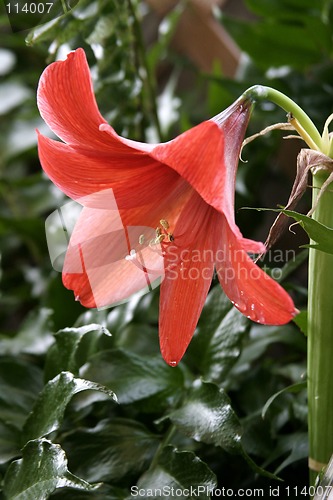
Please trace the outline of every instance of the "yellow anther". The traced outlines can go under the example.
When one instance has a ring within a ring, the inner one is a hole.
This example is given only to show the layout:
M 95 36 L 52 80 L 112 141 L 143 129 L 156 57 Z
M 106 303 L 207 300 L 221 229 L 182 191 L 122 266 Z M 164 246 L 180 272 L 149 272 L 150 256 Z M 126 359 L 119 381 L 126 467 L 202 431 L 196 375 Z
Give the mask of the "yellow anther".
M 162 219 L 161 218 L 160 223 L 163 228 L 163 229 L 168 230 L 170 226 L 169 225 L 168 221 L 164 219 Z
M 166 237 L 166 235 L 165 234 L 161 234 L 155 238 L 155 243 L 158 244 L 162 242 Z

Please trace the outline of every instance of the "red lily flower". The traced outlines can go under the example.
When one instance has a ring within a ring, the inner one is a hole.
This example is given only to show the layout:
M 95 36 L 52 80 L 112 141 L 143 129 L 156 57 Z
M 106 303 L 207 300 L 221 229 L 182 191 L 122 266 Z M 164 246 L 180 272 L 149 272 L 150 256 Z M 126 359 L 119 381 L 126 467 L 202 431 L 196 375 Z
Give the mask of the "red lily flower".
M 77 299 L 86 307 L 101 307 L 126 299 L 134 292 L 150 284 L 165 273 L 160 292 L 159 336 L 162 355 L 171 366 L 175 366 L 181 359 L 193 335 L 210 286 L 215 267 L 221 285 L 226 294 L 239 310 L 254 321 L 266 324 L 285 324 L 297 313 L 292 300 L 282 287 L 267 275 L 252 261 L 247 252 L 259 253 L 265 250 L 264 244 L 243 238 L 234 220 L 234 197 L 235 179 L 240 150 L 251 110 L 251 102 L 240 99 L 218 116 L 202 123 L 167 143 L 154 145 L 144 144 L 120 137 L 100 114 L 94 96 L 90 74 L 84 51 L 79 49 L 68 55 L 67 60 L 53 63 L 42 74 L 38 90 L 38 105 L 42 116 L 48 125 L 64 142 L 55 141 L 39 134 L 38 143 L 40 160 L 44 170 L 53 182 L 70 197 L 80 202 L 84 207 L 72 235 L 63 271 L 63 284 L 73 290 Z M 142 226 L 152 228 L 144 241 Z

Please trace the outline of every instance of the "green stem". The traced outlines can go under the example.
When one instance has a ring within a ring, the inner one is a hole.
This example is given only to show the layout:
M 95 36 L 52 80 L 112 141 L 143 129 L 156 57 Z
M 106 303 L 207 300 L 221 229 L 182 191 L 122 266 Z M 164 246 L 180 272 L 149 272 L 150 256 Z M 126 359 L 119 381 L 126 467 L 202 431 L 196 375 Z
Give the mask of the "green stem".
M 333 452 L 333 391 L 332 387 L 333 373 L 333 313 L 332 302 L 333 280 L 333 255 L 314 249 L 310 249 L 309 266 L 308 328 L 308 367 L 309 441 L 310 447 L 309 451 L 310 479 L 312 485 L 322 464 L 327 464 Z M 333 191 L 329 187 L 322 195 L 312 218 L 333 229 Z M 327 178 L 327 174 L 320 171 L 313 176 L 313 202 L 314 204 L 320 189 Z
M 279 91 L 269 87 L 258 85 L 256 85 L 246 90 L 243 95 L 254 102 L 260 100 L 269 100 L 276 104 L 289 113 L 297 120 L 304 130 L 311 138 L 320 151 L 322 141 L 321 136 L 314 124 L 305 112 L 291 99 Z
M 150 470 L 154 469 L 157 465 L 160 456 L 163 451 L 163 450 L 169 443 L 171 439 L 176 431 L 176 429 L 175 425 L 171 424 L 166 433 L 163 439 L 159 445 L 152 461 L 149 468 Z

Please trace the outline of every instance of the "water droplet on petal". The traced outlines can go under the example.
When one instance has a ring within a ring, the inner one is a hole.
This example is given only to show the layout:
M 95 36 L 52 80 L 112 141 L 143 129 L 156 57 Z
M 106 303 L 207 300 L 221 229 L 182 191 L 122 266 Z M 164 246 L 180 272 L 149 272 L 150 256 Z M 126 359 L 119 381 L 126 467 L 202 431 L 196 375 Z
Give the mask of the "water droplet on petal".
M 266 322 L 265 314 L 262 311 L 258 316 L 258 322 L 262 324 L 265 324 Z
M 236 302 L 234 306 L 238 308 L 240 312 L 245 313 L 247 311 L 247 307 L 246 303 L 242 300 L 238 300 L 237 304 Z
M 80 296 L 79 295 L 75 295 L 75 301 L 79 301 L 80 300 Z
M 173 367 L 177 366 L 177 362 L 175 361 L 170 361 L 169 364 L 172 368 Z

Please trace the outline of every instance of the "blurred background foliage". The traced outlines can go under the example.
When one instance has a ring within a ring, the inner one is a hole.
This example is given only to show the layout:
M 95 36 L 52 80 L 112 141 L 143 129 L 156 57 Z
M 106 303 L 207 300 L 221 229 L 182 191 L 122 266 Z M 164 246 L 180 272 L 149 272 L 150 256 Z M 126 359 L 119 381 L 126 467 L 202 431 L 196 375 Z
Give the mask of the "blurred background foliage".
M 119 133 L 137 140 L 154 141 L 167 140 L 191 126 L 220 112 L 252 84 L 265 84 L 281 90 L 302 106 L 320 129 L 333 109 L 332 20 L 332 0 L 299 0 L 193 1 L 81 0 L 68 7 L 68 12 L 28 31 L 13 32 L 10 25 L 24 26 L 25 18 L 9 19 L 2 2 L 0 18 L 0 236 L 1 240 L 0 353 L 0 458 L 1 498 L 70 498 L 127 499 L 133 484 L 145 488 L 205 486 L 235 489 L 276 486 L 275 474 L 284 480 L 286 485 L 304 487 L 307 483 L 307 411 L 305 381 L 306 359 L 306 318 L 302 314 L 299 326 L 269 327 L 254 325 L 232 308 L 217 284 L 213 284 L 192 344 L 179 367 L 170 369 L 160 358 L 157 335 L 158 290 L 107 311 L 85 311 L 62 285 L 60 275 L 51 268 L 44 234 L 44 218 L 67 200 L 41 172 L 36 149 L 36 128 L 49 134 L 36 109 L 36 90 L 39 76 L 47 64 L 80 46 L 86 50 L 101 111 Z M 302 145 L 299 141 L 283 141 L 280 132 L 274 132 L 245 147 L 237 181 L 237 206 L 273 206 L 286 203 L 295 173 L 297 153 Z M 281 279 L 301 310 L 307 305 L 306 253 L 297 250 L 307 239 L 297 227 L 294 234 L 287 231 L 274 250 L 295 250 L 296 260 L 265 263 L 272 268 L 284 266 Z M 237 211 L 237 220 L 245 236 L 264 240 L 272 218 L 268 212 Z M 248 133 L 255 133 L 272 123 L 286 121 L 283 113 L 267 102 L 255 107 Z M 310 190 L 301 203 L 300 210 L 308 209 Z M 199 498 L 211 498 L 206 492 Z

